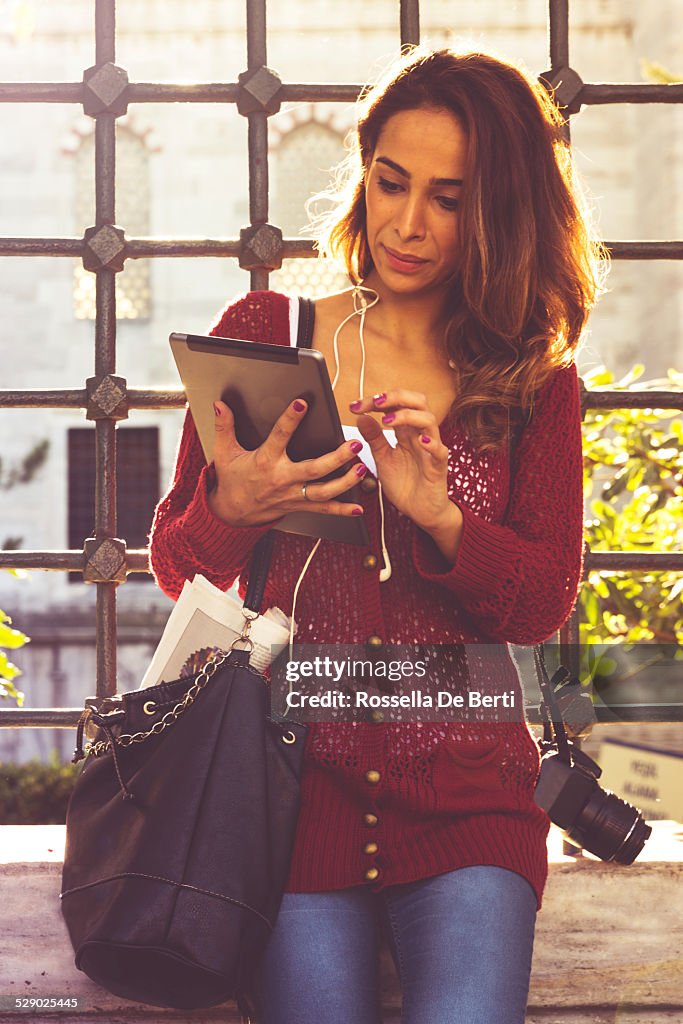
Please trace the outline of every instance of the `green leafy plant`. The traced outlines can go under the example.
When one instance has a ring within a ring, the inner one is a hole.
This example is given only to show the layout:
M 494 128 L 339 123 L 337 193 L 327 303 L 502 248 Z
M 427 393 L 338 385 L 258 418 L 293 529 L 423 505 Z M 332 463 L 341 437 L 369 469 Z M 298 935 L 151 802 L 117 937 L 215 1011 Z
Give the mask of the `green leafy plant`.
M 14 680 L 22 672 L 8 657 L 7 651 L 19 649 L 30 641 L 28 636 L 11 626 L 11 618 L 0 609 L 0 699 L 13 699 L 19 707 L 23 704 L 24 694 L 14 686 Z M 7 490 L 20 485 L 30 483 L 47 460 L 49 449 L 49 440 L 42 440 L 34 445 L 19 462 L 7 468 L 0 457 L 0 489 Z M 2 545 L 2 550 L 14 550 L 21 546 L 22 537 L 7 537 Z M 16 577 L 22 577 L 22 572 L 9 570 Z
M 14 699 L 18 706 L 23 705 L 24 694 L 15 687 L 13 680 L 21 673 L 20 669 L 9 660 L 7 650 L 17 649 L 29 642 L 29 638 L 22 632 L 11 627 L 11 619 L 0 609 L 0 699 Z
M 55 750 L 47 764 L 35 759 L 23 764 L 5 763 L 0 765 L 0 803 L 3 824 L 64 824 L 66 808 L 81 766 L 61 763 Z
M 589 410 L 584 421 L 584 493 L 590 513 L 584 533 L 592 551 L 640 551 L 683 552 L 683 418 L 679 412 L 653 409 Z M 683 576 L 675 571 L 598 573 L 592 570 L 580 598 L 581 617 L 580 638 L 582 645 L 605 643 L 638 643 L 683 644 Z M 604 367 L 583 375 L 588 389 L 648 390 L 652 388 L 683 391 L 683 374 L 669 369 L 668 378 L 637 383 L 645 369 L 640 363 L 619 381 Z

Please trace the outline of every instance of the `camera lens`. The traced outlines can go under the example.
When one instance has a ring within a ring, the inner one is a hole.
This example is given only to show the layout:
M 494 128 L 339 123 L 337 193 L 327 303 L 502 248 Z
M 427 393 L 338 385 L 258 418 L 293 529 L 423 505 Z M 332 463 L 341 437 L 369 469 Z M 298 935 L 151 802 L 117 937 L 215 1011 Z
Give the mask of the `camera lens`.
M 596 783 L 588 800 L 582 809 L 574 825 L 569 831 L 569 835 L 587 850 L 604 861 L 615 861 L 622 864 L 631 864 L 641 851 L 652 830 L 644 821 L 639 811 L 632 805 L 609 791 L 602 790 Z

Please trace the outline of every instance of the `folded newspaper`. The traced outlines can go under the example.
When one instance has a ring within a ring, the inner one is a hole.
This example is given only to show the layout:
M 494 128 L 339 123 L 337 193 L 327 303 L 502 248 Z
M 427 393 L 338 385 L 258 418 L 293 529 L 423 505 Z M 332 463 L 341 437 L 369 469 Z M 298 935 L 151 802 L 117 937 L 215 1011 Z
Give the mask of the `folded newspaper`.
M 222 591 L 201 575 L 197 574 L 192 581 L 187 581 L 170 615 L 158 646 L 139 688 L 146 688 L 157 684 L 196 674 L 214 652 L 226 652 L 242 631 L 244 620 L 241 601 L 231 594 Z M 272 607 L 253 621 L 249 634 L 254 646 L 249 662 L 258 672 L 263 672 L 289 641 L 290 619 L 278 608 Z

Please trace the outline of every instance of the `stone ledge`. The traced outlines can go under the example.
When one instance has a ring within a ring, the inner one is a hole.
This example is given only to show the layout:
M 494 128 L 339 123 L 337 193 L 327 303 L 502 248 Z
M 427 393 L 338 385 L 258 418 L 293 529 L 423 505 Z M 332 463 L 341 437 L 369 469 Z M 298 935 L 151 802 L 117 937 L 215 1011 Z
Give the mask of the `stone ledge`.
M 558 835 L 549 842 L 550 875 L 543 908 L 539 917 L 527 1024 L 659 1024 L 683 1021 L 683 850 L 681 825 L 659 821 L 641 859 L 628 868 L 598 862 L 592 859 L 563 857 Z M 0 967 L 0 996 L 78 996 L 82 1009 L 68 1013 L 30 1014 L 33 1022 L 105 1021 L 109 1024 L 161 1021 L 239 1024 L 231 1005 L 190 1013 L 161 1010 L 113 997 L 76 970 L 58 901 L 64 840 L 64 826 L 0 826 L 0 905 L 3 911 L 3 955 Z M 391 958 L 385 949 L 381 959 L 381 978 L 386 1023 L 400 1021 L 400 994 Z M 26 1019 L 26 1014 L 2 1013 L 3 1024 Z

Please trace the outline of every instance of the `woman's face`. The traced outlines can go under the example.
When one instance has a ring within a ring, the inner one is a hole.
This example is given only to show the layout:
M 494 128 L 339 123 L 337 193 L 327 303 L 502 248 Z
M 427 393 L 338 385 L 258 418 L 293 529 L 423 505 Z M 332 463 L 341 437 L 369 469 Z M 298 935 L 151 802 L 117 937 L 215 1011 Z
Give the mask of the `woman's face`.
M 461 123 L 450 111 L 443 109 L 420 108 L 400 112 L 392 116 L 381 131 L 366 176 L 367 238 L 375 270 L 385 288 L 403 295 L 418 295 L 428 292 L 445 292 L 458 263 L 457 223 L 458 203 L 465 168 L 467 138 Z

